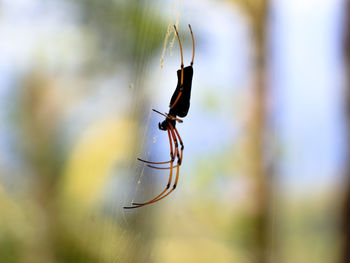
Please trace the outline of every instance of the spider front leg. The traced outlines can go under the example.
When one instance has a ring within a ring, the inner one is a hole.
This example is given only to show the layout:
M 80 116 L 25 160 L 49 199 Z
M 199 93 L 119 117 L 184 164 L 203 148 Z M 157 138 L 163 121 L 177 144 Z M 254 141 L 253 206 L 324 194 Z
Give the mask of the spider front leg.
M 173 185 L 173 187 L 169 192 L 165 194 L 166 191 L 170 188 L 170 184 L 172 175 L 173 166 L 173 162 L 171 162 L 170 171 L 170 175 L 168 184 L 165 190 L 160 194 L 156 197 L 149 201 L 144 203 L 132 203 L 133 207 L 123 207 L 127 209 L 134 208 L 136 208 L 151 204 L 157 202 L 161 200 L 167 196 L 174 191 L 177 185 L 178 180 L 179 176 L 179 163 L 178 163 L 177 168 L 175 181 Z M 172 124 L 169 121 L 169 126 L 172 138 L 174 140 L 175 148 L 175 152 L 177 152 L 177 157 L 179 158 L 178 149 L 176 136 L 175 136 Z M 179 162 L 179 159 L 178 158 L 178 162 Z M 169 133 L 169 128 L 168 131 Z
M 176 155 L 178 159 L 177 164 L 178 165 L 174 166 L 172 167 L 175 168 L 181 165 L 183 157 L 183 153 L 184 147 L 182 140 L 176 128 L 177 127 L 173 127 L 173 130 L 171 130 L 173 139 L 174 140 L 175 148 L 175 155 Z M 156 169 L 171 169 L 171 167 L 160 167 L 149 165 L 147 165 L 148 167 Z M 178 145 L 176 137 L 174 133 L 174 130 L 176 134 L 181 146 L 181 158 L 179 155 Z M 158 163 L 156 164 L 160 164 L 162 163 Z
M 175 180 L 173 187 L 169 192 L 162 196 L 160 195 L 159 194 L 158 198 L 154 198 L 154 199 L 146 203 L 138 204 L 140 203 L 133 203 L 133 205 L 137 205 L 139 207 L 153 203 L 159 201 L 163 199 L 172 193 L 176 188 L 178 182 L 179 176 L 179 171 L 180 163 L 179 155 L 177 154 L 178 159 L 178 163 L 176 167 L 177 168 Z M 171 123 L 169 123 L 170 128 L 177 151 L 178 154 L 177 141 L 176 137 L 174 133 L 174 129 Z M 173 163 L 171 163 L 170 169 L 170 173 L 172 173 Z
M 164 164 L 174 162 L 174 158 L 175 158 L 173 153 L 172 144 L 170 133 L 168 128 L 167 132 L 168 132 L 169 141 L 171 150 L 170 154 L 171 160 L 162 162 L 154 162 L 145 160 L 138 158 L 136 159 L 145 163 L 156 164 Z
M 151 109 L 155 112 L 167 118 L 167 119 L 177 121 L 177 122 L 182 123 L 183 121 L 181 119 L 167 115 L 168 114 L 164 114 L 154 109 Z M 139 158 L 136 159 L 138 160 L 145 163 L 152 164 L 167 164 L 174 160 L 172 160 L 160 162 L 149 161 Z M 153 166 L 148 165 L 148 166 L 154 168 L 158 168 Z M 180 143 L 182 143 L 181 140 L 180 138 Z M 176 133 L 178 134 L 177 130 Z M 176 153 L 175 154 L 176 156 Z
M 153 201 L 157 199 L 163 195 L 170 187 L 172 179 L 172 173 L 173 169 L 171 168 L 170 172 L 169 177 L 168 183 L 164 190 L 157 196 L 150 201 L 149 202 L 140 204 L 136 203 L 132 203 L 133 206 L 125 207 L 123 208 L 126 209 L 130 209 L 137 208 L 143 206 L 147 204 L 153 203 Z M 168 128 L 167 130 L 169 139 L 170 149 L 170 155 L 171 159 L 170 163 L 170 167 L 172 167 L 175 157 L 174 157 L 172 141 L 172 136 Z

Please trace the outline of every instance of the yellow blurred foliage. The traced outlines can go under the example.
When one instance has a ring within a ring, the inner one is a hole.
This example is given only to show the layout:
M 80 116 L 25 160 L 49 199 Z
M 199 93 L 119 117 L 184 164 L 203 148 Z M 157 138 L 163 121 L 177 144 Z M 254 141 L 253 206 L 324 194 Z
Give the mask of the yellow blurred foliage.
M 155 262 L 165 262 L 169 263 L 178 262 L 203 262 L 201 263 L 209 262 L 207 263 L 216 262 L 248 262 L 242 258 L 238 258 L 229 246 L 222 242 L 218 242 L 217 239 L 189 237 L 184 239 L 182 238 L 173 238 L 169 241 L 160 239 L 155 242 L 155 251 L 160 251 L 156 258 Z
M 132 146 L 134 138 L 135 124 L 128 120 L 111 119 L 98 120 L 90 126 L 82 135 L 73 149 L 66 166 L 64 173 L 63 186 L 63 194 L 71 201 L 75 201 L 82 205 L 89 207 L 94 205 L 98 199 L 116 162 L 121 162 L 126 161 L 128 151 Z

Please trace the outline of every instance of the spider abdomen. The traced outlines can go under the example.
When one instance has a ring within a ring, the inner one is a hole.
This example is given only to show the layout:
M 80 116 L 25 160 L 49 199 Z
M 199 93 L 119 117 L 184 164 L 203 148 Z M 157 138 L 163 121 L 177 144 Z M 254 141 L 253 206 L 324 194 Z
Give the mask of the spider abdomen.
M 187 114 L 189 110 L 190 104 L 191 90 L 193 74 L 193 66 L 189 66 L 184 68 L 183 81 L 182 90 L 182 94 L 173 108 L 170 109 L 169 114 L 170 115 L 174 116 L 185 117 Z M 173 105 L 179 94 L 181 89 L 181 70 L 178 70 L 177 73 L 178 81 L 177 86 L 172 96 L 170 103 L 170 105 Z

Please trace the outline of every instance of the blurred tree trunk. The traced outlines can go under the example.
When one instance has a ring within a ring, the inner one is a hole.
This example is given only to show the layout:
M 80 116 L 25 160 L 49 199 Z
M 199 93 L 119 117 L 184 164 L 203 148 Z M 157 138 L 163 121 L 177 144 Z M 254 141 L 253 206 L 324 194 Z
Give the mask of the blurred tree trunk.
M 252 21 L 255 53 L 255 67 L 254 69 L 255 79 L 252 103 L 252 113 L 250 126 L 251 146 L 251 175 L 255 177 L 254 188 L 254 192 L 256 204 L 256 222 L 255 243 L 253 248 L 255 261 L 257 263 L 263 263 L 268 262 L 268 227 L 269 201 L 268 196 L 269 176 L 265 166 L 264 151 L 264 140 L 266 128 L 266 83 L 265 79 L 266 69 L 265 49 L 266 39 L 265 21 L 266 19 L 266 0 L 256 1 L 254 8 L 250 9 Z
M 269 253 L 273 248 L 271 247 L 270 228 L 271 193 L 270 190 L 273 180 L 272 165 L 267 163 L 267 155 L 271 150 L 266 148 L 267 131 L 268 133 L 267 90 L 266 76 L 267 70 L 266 50 L 267 42 L 267 24 L 268 0 L 244 0 L 239 2 L 250 20 L 252 29 L 253 69 L 252 76 L 253 82 L 252 93 L 250 103 L 250 115 L 247 128 L 248 138 L 247 146 L 248 150 L 248 157 L 250 161 L 247 171 L 248 175 L 252 177 L 254 210 L 251 219 L 253 223 L 252 228 L 253 228 L 249 251 L 250 249 L 253 263 L 263 263 L 276 261 L 269 256 L 276 253 Z
M 54 107 L 45 102 L 45 100 L 52 89 L 52 83 L 48 78 L 37 72 L 32 72 L 25 79 L 23 87 L 23 92 L 20 93 L 19 100 L 20 104 L 18 115 L 19 116 L 18 129 L 21 133 L 21 152 L 28 165 L 32 171 L 32 184 L 31 188 L 33 201 L 40 209 L 42 213 L 33 213 L 34 215 L 27 220 L 30 222 L 46 222 L 45 226 L 42 226 L 41 233 L 25 250 L 24 257 L 33 262 L 43 260 L 47 262 L 54 262 L 52 235 L 54 229 L 57 216 L 56 202 L 55 201 L 57 186 L 57 179 L 60 173 L 62 156 L 57 144 L 57 125 L 59 117 L 59 111 Z M 35 250 L 43 252 L 41 253 L 30 253 Z M 49 119 L 46 114 L 50 115 Z
M 344 31 L 345 39 L 344 48 L 345 58 L 345 62 L 346 66 L 345 69 L 345 73 L 347 77 L 346 98 L 345 104 L 346 114 L 346 118 L 347 148 L 347 166 L 345 172 L 345 177 L 347 181 L 347 185 L 345 190 L 345 194 L 344 207 L 342 218 L 342 228 L 340 232 L 343 234 L 342 262 L 346 263 L 350 262 L 350 81 L 349 77 L 350 71 L 350 17 L 349 19 L 350 11 L 350 0 L 346 1 L 345 22 L 345 33 Z

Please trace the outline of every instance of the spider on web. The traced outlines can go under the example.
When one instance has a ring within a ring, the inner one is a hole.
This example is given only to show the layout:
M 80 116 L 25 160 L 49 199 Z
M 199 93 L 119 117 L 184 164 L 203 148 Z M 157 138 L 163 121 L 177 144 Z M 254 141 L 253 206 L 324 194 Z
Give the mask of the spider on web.
M 170 106 L 169 112 L 164 114 L 154 109 L 151 110 L 165 117 L 164 121 L 158 124 L 159 130 L 167 131 L 169 140 L 170 150 L 170 161 L 157 162 L 149 161 L 138 158 L 137 159 L 145 163 L 150 167 L 156 169 L 170 169 L 168 182 L 164 190 L 150 201 L 142 203 L 131 203 L 132 206 L 127 206 L 123 209 L 130 209 L 142 207 L 159 201 L 166 197 L 174 191 L 177 185 L 179 176 L 179 169 L 182 164 L 184 145 L 178 131 L 176 128 L 176 122 L 182 123 L 183 121 L 177 117 L 183 118 L 189 113 L 191 90 L 193 74 L 193 66 L 195 51 L 195 47 L 194 38 L 191 26 L 188 24 L 191 33 L 193 48 L 192 60 L 189 66 L 184 67 L 183 60 L 183 54 L 181 42 L 176 26 L 174 24 L 174 29 L 179 42 L 181 57 L 181 68 L 177 72 L 178 82 L 175 90 L 171 98 L 169 108 Z M 173 168 L 176 168 L 176 174 L 172 189 L 170 189 L 173 176 Z M 165 167 L 153 166 L 156 165 L 160 165 L 163 164 L 170 164 L 170 167 Z M 178 140 L 182 148 L 179 151 Z M 177 163 L 175 166 L 174 163 L 177 157 Z

